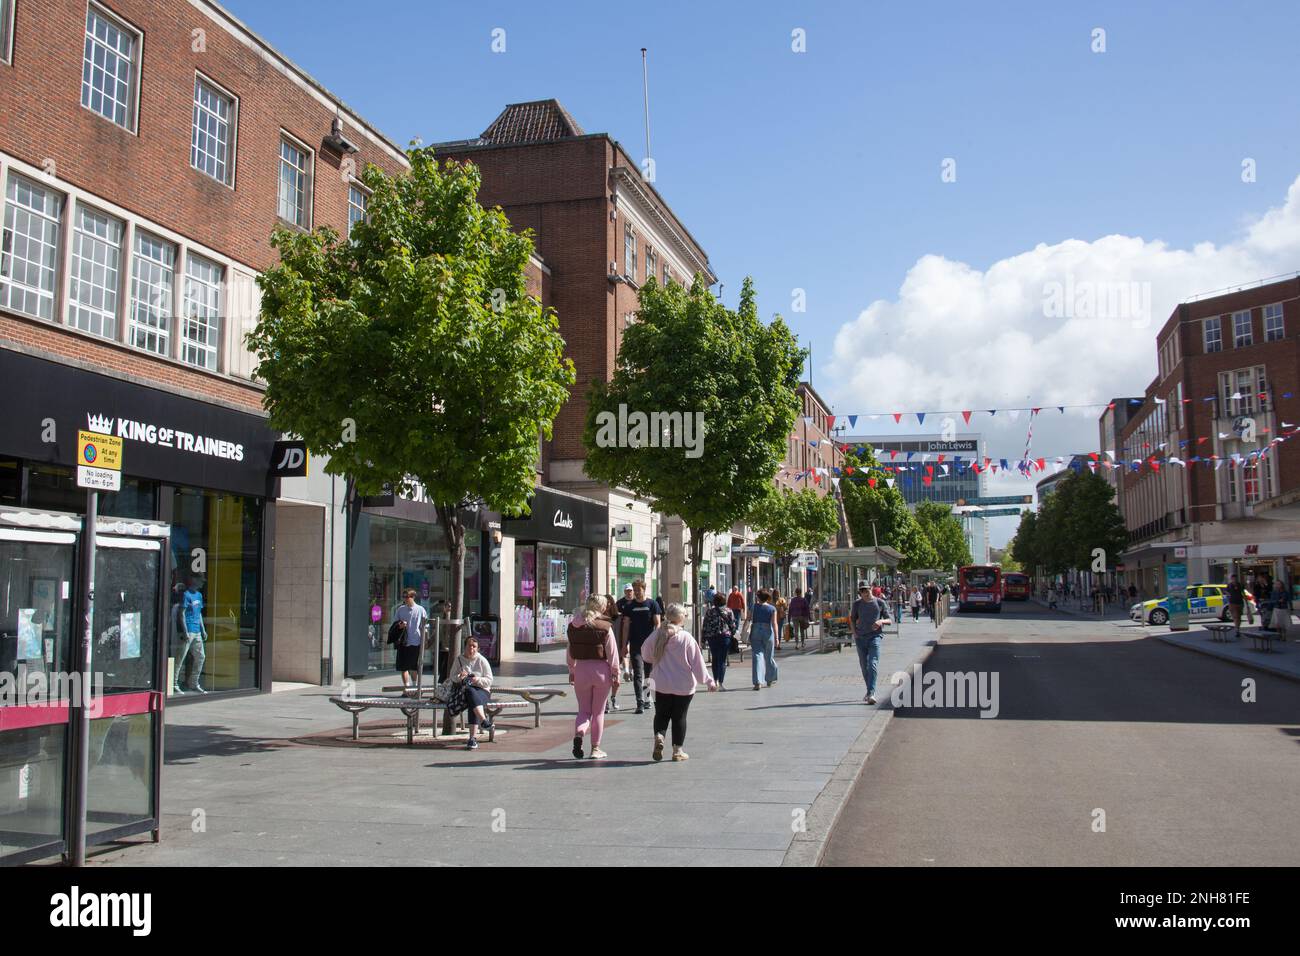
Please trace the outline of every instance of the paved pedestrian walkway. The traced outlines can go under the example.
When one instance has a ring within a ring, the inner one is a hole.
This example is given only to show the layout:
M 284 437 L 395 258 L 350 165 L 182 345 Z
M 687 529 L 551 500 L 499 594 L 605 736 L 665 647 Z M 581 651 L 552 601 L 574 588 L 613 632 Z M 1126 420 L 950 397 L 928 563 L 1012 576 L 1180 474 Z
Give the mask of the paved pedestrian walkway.
M 604 761 L 575 760 L 570 752 L 575 707 L 571 695 L 546 705 L 540 730 L 522 713 L 498 718 L 497 741 L 466 752 L 458 741 L 425 739 L 408 748 L 397 722 L 385 715 L 363 720 L 363 744 L 350 743 L 350 719 L 327 700 L 339 688 L 318 688 L 175 707 L 168 709 L 161 844 L 141 843 L 94 854 L 94 864 L 209 866 L 223 865 L 544 864 L 573 865 L 780 865 L 799 827 L 850 751 L 860 763 L 864 727 L 880 711 L 863 703 L 864 685 L 851 647 L 841 652 L 782 654 L 778 683 L 755 693 L 750 687 L 750 660 L 730 668 L 727 693 L 700 693 L 691 708 L 686 763 L 651 762 L 651 716 L 624 711 L 607 719 Z M 879 696 L 887 700 L 888 674 L 906 667 L 936 639 L 935 626 L 924 620 L 888 637 L 883 646 Z M 568 687 L 562 650 L 508 662 L 499 671 L 504 684 L 540 683 Z M 385 674 L 357 683 L 358 694 L 376 691 L 394 677 Z M 808 825 L 829 819 L 824 799 Z M 631 704 L 631 688 L 623 689 L 621 702 Z
M 1092 606 L 1089 601 L 1082 606 L 1077 598 L 1058 599 L 1058 606 L 1054 611 L 1077 618 L 1096 621 L 1120 621 L 1129 620 L 1129 613 L 1128 609 L 1131 605 L 1127 603 L 1112 603 L 1105 605 L 1104 611 L 1100 614 L 1092 610 Z M 1036 597 L 1032 597 L 1029 603 L 1035 604 L 1044 609 L 1049 609 L 1048 602 Z
M 1256 648 L 1250 638 L 1243 634 L 1240 640 L 1224 643 L 1211 640 L 1211 631 L 1194 626 L 1190 631 L 1182 632 L 1157 633 L 1160 639 L 1170 644 L 1233 662 L 1247 664 L 1255 668 L 1300 681 L 1300 642 L 1295 638 L 1300 637 L 1300 631 L 1292 628 L 1292 639 L 1286 643 L 1272 642 L 1272 651 L 1266 652 Z

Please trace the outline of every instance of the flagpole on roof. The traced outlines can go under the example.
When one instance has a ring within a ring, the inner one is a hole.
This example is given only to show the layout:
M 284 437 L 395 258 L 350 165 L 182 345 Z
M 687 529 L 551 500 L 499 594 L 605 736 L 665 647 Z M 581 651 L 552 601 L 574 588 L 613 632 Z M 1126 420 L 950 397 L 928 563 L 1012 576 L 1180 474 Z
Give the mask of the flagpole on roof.
M 650 141 L 650 127 L 648 103 L 648 79 L 647 56 L 647 48 L 642 47 L 641 50 L 643 65 L 643 90 L 644 112 L 646 147 L 646 158 L 650 159 L 652 155 Z

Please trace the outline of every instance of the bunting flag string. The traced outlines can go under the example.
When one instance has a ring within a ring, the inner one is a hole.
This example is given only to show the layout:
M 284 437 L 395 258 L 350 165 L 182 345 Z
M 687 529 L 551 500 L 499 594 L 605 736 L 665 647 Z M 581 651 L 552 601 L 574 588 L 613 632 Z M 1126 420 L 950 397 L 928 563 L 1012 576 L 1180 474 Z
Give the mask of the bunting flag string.
M 922 425 L 927 417 L 950 415 L 960 415 L 968 426 L 976 410 L 967 408 L 944 410 L 912 410 L 885 412 L 861 413 L 828 417 L 831 422 L 847 419 L 849 429 L 855 428 L 859 419 L 864 418 L 874 421 L 886 416 L 891 417 L 899 425 L 904 416 L 913 416 Z M 1116 401 L 1104 402 L 1081 402 L 1061 404 L 1051 403 L 1047 405 L 985 408 L 980 411 L 992 417 L 1002 412 L 1015 421 L 1022 412 L 1037 415 L 1047 407 L 1055 408 L 1062 415 L 1068 410 L 1090 410 L 1115 409 Z M 1226 398 L 1236 401 L 1244 401 L 1257 398 L 1271 404 L 1276 401 L 1276 396 L 1267 391 L 1255 393 L 1235 392 Z M 1153 396 L 1148 399 L 1134 398 L 1126 399 L 1130 411 L 1144 405 L 1163 406 L 1169 404 L 1169 399 Z M 1200 398 L 1201 402 L 1212 402 L 1222 400 L 1217 394 Z M 1197 399 L 1184 397 L 1180 402 L 1184 405 L 1193 404 Z M 1283 392 L 1280 399 L 1290 399 L 1295 396 L 1293 392 Z M 805 422 L 812 425 L 812 419 L 805 416 Z

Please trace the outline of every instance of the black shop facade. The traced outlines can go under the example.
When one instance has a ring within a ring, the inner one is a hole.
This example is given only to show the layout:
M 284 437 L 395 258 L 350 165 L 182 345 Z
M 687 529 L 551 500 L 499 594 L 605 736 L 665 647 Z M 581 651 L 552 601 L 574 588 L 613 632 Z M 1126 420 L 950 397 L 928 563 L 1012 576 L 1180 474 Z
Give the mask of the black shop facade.
M 174 660 L 164 661 L 169 704 L 216 694 L 269 691 L 272 562 L 277 479 L 270 474 L 277 437 L 263 417 L 11 350 L 0 348 L 0 378 L 6 385 L 7 409 L 0 421 L 0 506 L 46 513 L 85 514 L 86 492 L 75 484 L 78 431 L 94 431 L 123 439 L 121 490 L 99 493 L 98 514 L 127 524 L 156 522 L 170 527 L 162 571 L 173 612 L 186 589 L 202 594 L 206 656 L 200 668 L 196 654 L 188 654 L 185 677 L 173 673 Z M 181 631 L 171 612 L 164 612 L 162 626 Z M 185 683 L 204 689 L 202 694 L 185 692 Z
M 516 650 L 538 651 L 567 643 L 567 625 L 580 614 L 596 583 L 598 551 L 609 547 L 608 509 L 603 503 L 549 488 L 536 488 L 530 503 L 530 514 L 502 520 L 503 533 L 513 541 L 513 643 Z

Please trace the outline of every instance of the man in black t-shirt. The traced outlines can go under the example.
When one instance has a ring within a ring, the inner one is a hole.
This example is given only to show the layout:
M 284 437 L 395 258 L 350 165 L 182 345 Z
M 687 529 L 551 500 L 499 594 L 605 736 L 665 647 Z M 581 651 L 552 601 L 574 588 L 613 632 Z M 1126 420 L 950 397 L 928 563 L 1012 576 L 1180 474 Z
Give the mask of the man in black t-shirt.
M 644 681 L 650 674 L 651 666 L 644 661 L 641 655 L 642 645 L 647 637 L 659 626 L 660 616 L 657 602 L 646 597 L 644 580 L 633 581 L 633 598 L 623 608 L 620 624 L 621 641 L 628 649 L 632 665 L 633 685 L 636 701 L 636 713 L 641 714 L 650 703 L 644 692 Z

